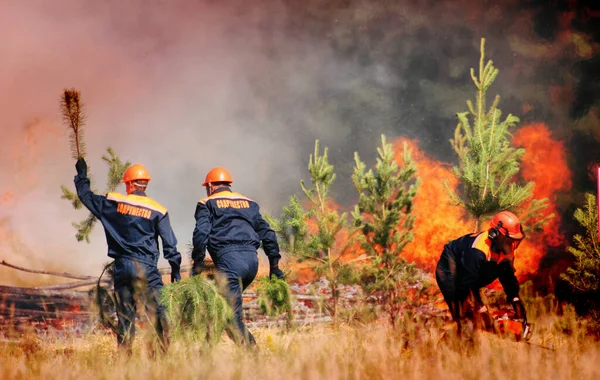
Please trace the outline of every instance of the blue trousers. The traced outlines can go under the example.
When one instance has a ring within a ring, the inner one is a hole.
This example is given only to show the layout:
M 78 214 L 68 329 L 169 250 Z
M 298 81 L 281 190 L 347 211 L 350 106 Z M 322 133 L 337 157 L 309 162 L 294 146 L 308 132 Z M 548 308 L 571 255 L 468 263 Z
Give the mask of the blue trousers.
M 221 252 L 214 261 L 216 269 L 220 274 L 224 276 L 227 286 L 227 296 L 234 313 L 234 321 L 237 331 L 233 333 L 233 339 L 237 342 L 254 345 L 255 341 L 254 337 L 246 327 L 243 321 L 243 303 L 242 292 L 252 283 L 256 276 L 258 269 L 258 259 L 256 251 L 252 249 L 241 249 L 237 248 Z
M 146 307 L 146 311 L 156 330 L 163 350 L 168 347 L 168 327 L 164 308 L 159 302 L 160 292 L 163 287 L 162 277 L 156 265 L 151 265 L 124 258 L 117 258 L 114 263 L 114 288 L 117 299 L 117 308 L 118 324 L 117 339 L 119 347 L 126 349 L 130 354 L 135 336 L 136 303 L 139 298 Z

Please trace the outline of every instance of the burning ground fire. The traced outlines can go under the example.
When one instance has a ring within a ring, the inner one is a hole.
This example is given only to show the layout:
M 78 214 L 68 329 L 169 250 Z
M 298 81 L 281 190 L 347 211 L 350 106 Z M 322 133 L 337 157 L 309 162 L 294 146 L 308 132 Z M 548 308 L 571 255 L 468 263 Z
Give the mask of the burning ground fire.
M 445 185 L 455 190 L 459 184 L 449 164 L 435 160 L 419 149 L 417 141 L 400 138 L 393 143 L 397 161 L 401 165 L 403 144 L 407 143 L 421 179 L 421 185 L 415 198 L 413 211 L 416 215 L 413 240 L 405 247 L 403 254 L 409 261 L 413 261 L 432 274 L 443 247 L 448 241 L 473 231 L 474 223 L 470 221 L 464 210 L 460 207 L 452 204 Z M 563 143 L 553 139 L 548 128 L 543 124 L 539 123 L 521 127 L 514 137 L 512 142 L 517 146 L 525 148 L 526 152 L 522 158 L 521 177 L 526 182 L 535 181 L 534 198 L 548 198 L 548 207 L 540 213 L 542 218 L 551 214 L 555 215 L 548 223 L 542 232 L 532 233 L 521 245 L 516 257 L 517 276 L 522 279 L 538 270 L 540 260 L 547 252 L 547 246 L 559 246 L 564 244 L 564 236 L 559 229 L 561 221 L 557 212 L 556 193 L 571 190 L 571 174 L 568 167 Z M 348 230 L 341 230 L 336 239 L 335 251 L 339 253 L 349 237 Z M 356 257 L 363 253 L 357 243 L 349 248 L 348 257 Z M 316 222 L 312 220 L 307 223 L 312 234 L 317 231 Z M 328 205 L 331 209 L 342 210 L 340 206 L 332 202 Z M 304 268 L 301 277 L 305 280 L 310 279 Z M 482 227 L 487 226 L 487 221 L 483 222 Z M 524 221 L 532 223 L 536 220 Z

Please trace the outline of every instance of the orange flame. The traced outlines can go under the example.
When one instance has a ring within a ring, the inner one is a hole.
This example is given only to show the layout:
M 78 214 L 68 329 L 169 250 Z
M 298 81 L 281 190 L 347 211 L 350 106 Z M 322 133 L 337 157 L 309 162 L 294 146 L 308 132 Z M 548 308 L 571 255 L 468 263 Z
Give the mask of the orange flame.
M 517 275 L 535 272 L 538 268 L 540 259 L 546 254 L 548 246 L 560 246 L 564 244 L 564 236 L 560 231 L 561 220 L 556 205 L 558 192 L 567 192 L 572 188 L 571 174 L 567 163 L 564 144 L 552 138 L 551 134 L 547 126 L 542 123 L 534 123 L 521 128 L 513 137 L 514 144 L 525 149 L 525 153 L 522 158 L 521 169 L 521 175 L 524 180 L 536 182 L 533 194 L 534 199 L 548 198 L 548 207 L 541 211 L 542 218 L 554 213 L 553 218 L 546 225 L 542 234 L 534 234 L 526 239 L 520 247 L 516 260 L 519 264 L 517 268 Z M 540 217 L 529 221 L 531 223 L 538 221 Z
M 445 244 L 449 241 L 472 231 L 472 227 L 465 222 L 465 213 L 463 209 L 450 203 L 451 200 L 444 185 L 446 183 L 449 189 L 455 190 L 458 185 L 458 181 L 451 171 L 450 165 L 444 164 L 429 157 L 419 149 L 416 141 L 400 138 L 393 143 L 397 161 L 399 165 L 403 165 L 403 143 L 407 142 L 407 146 L 412 152 L 412 157 L 417 168 L 417 174 L 421 180 L 421 185 L 414 200 L 414 207 L 413 211 L 416 215 L 415 225 L 413 229 L 414 240 L 406 245 L 402 253 L 407 260 L 416 262 L 419 266 L 433 272 Z
M 448 242 L 465 234 L 473 232 L 474 225 L 470 224 L 465 210 L 459 206 L 453 205 L 445 185 L 451 190 L 457 190 L 459 182 L 452 172 L 450 165 L 431 158 L 418 148 L 418 142 L 404 138 L 398 138 L 393 144 L 398 164 L 403 166 L 403 144 L 406 142 L 416 166 L 421 185 L 414 199 L 413 210 L 416 216 L 413 241 L 406 245 L 402 253 L 407 260 L 415 263 L 424 269 L 433 272 L 444 245 Z M 524 180 L 536 182 L 536 186 L 533 193 L 534 198 L 549 198 L 549 207 L 542 212 L 542 217 L 555 213 L 555 217 L 549 223 L 542 234 L 530 236 L 520 245 L 516 260 L 517 277 L 522 280 L 526 275 L 537 271 L 541 257 L 547 253 L 547 246 L 557 246 L 563 244 L 564 236 L 559 232 L 560 219 L 557 215 L 556 194 L 561 191 L 567 191 L 572 187 L 563 143 L 553 140 L 548 129 L 544 124 L 534 124 L 522 128 L 516 133 L 513 139 L 514 144 L 525 148 L 526 152 L 522 158 L 521 175 Z M 338 254 L 347 243 L 349 236 L 348 230 L 344 229 L 337 235 L 334 250 Z M 349 256 L 355 257 L 363 252 L 357 243 L 346 251 Z M 312 235 L 318 231 L 316 219 L 308 220 L 309 229 Z M 340 210 L 340 206 L 332 200 L 327 203 L 327 208 Z M 496 281 L 491 287 L 500 286 Z M 302 277 L 307 277 L 305 271 Z
M 351 236 L 348 228 L 343 226 L 335 236 L 335 241 L 331 251 L 332 256 L 334 259 L 340 256 L 340 261 L 344 262 L 359 256 L 363 251 L 358 242 L 349 243 Z M 310 282 L 318 279 L 313 270 L 314 262 L 306 261 L 305 262 L 293 263 L 289 267 L 294 273 L 295 277 L 295 281 L 301 284 Z M 308 230 L 310 235 L 316 235 L 319 231 L 319 227 L 315 216 L 306 220 Z M 330 198 L 326 200 L 325 207 L 325 211 L 332 211 L 337 210 L 340 214 L 345 211 L 332 199 Z M 302 202 L 305 209 L 313 207 L 309 200 Z

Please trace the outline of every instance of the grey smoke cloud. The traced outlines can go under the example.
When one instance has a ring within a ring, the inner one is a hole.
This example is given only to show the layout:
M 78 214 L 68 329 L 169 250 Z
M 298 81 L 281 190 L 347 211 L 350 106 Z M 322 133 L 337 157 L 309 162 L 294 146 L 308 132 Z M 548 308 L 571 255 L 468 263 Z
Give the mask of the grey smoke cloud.
M 8 149 L 1 149 L 0 195 L 10 192 L 19 196 L 0 206 L 0 217 L 5 218 L 4 228 L 28 250 L 17 252 L 14 244 L 0 243 L 1 258 L 37 268 L 55 264 L 65 270 L 96 273 L 100 265 L 107 261 L 103 230 L 97 226 L 90 244 L 76 242 L 71 222 L 83 219 L 87 212 L 71 210 L 67 202 L 60 199 L 60 184 L 72 187 L 74 171 L 68 148 L 68 132 L 60 122 L 59 98 L 64 87 L 74 87 L 81 91 L 88 116 L 85 137 L 92 176 L 98 189 L 103 190 L 106 166 L 100 158 L 109 145 L 124 159 L 145 164 L 153 177 L 148 194 L 168 208 L 182 253 L 191 237 L 196 201 L 205 196 L 201 184 L 207 171 L 214 166 L 225 166 L 233 173 L 235 189 L 257 200 L 267 212 L 276 213 L 292 192 L 299 190 L 298 178 L 308 179 L 303 170 L 312 146 L 303 143 L 321 134 L 326 139 L 339 139 L 343 129 L 331 115 L 294 115 L 294 104 L 306 101 L 316 94 L 323 78 L 331 88 L 345 86 L 361 73 L 351 63 L 337 64 L 334 57 L 316 43 L 309 49 L 297 49 L 302 43 L 286 40 L 263 41 L 251 14 L 236 14 L 236 8 L 211 4 L 184 9 L 183 3 L 151 6 L 141 2 L 95 3 L 60 2 L 4 2 L 0 7 L 1 45 L 3 49 L 1 89 L 6 98 L 0 105 L 5 146 L 16 147 L 29 161 L 20 166 L 14 164 Z M 272 105 L 266 100 L 278 97 L 289 106 L 290 117 L 304 117 L 305 132 L 296 130 L 293 124 L 268 118 L 266 114 Z M 40 128 L 32 132 L 37 140 L 35 147 L 23 143 L 25 133 L 23 126 L 35 119 L 52 129 L 52 134 Z M 35 178 L 23 184 L 23 174 L 31 174 Z M 278 49 L 277 57 L 267 54 L 269 47 Z M 296 137 L 306 133 L 304 142 Z
M 377 2 L 351 2 L 350 6 L 314 4 L 306 11 L 302 2 L 164 1 L 28 1 L 8 0 L 0 3 L 0 124 L 3 142 L 0 157 L 0 234 L 9 230 L 11 239 L 0 239 L 0 257 L 27 264 L 93 273 L 108 259 L 102 229 L 96 227 L 91 244 L 76 243 L 71 222 L 83 219 L 86 213 L 73 210 L 60 196 L 60 184 L 72 186 L 74 170 L 68 147 L 68 132 L 60 122 L 59 97 L 65 86 L 80 89 L 88 114 L 86 135 L 89 162 L 97 188 L 103 189 L 106 166 L 100 158 L 109 145 L 124 159 L 145 164 L 153 177 L 148 194 L 168 207 L 182 252 L 191 238 L 195 202 L 205 195 L 201 184 L 205 174 L 212 166 L 225 166 L 234 174 L 234 189 L 256 199 L 266 211 L 277 215 L 290 194 L 300 192 L 299 179 L 309 180 L 306 165 L 316 137 L 328 147 L 339 178 L 333 193 L 341 204 L 350 204 L 355 198 L 350 179 L 354 151 L 371 164 L 380 136 L 418 138 L 420 147 L 439 159 L 454 162 L 449 142 L 456 124 L 454 113 L 466 110 L 465 100 L 475 95 L 468 68 L 478 66 L 480 36 L 488 38 L 488 55 L 501 72 L 489 95 L 502 94 L 500 106 L 504 113 L 518 113 L 525 100 L 535 106 L 523 119 L 548 122 L 551 129 L 568 128 L 569 117 L 548 100 L 548 83 L 561 84 L 569 78 L 573 59 L 561 55 L 569 41 L 540 43 L 533 34 L 530 11 L 521 12 L 517 1 L 488 2 L 476 5 L 465 1 Z M 544 75 L 537 75 L 538 51 L 545 51 Z M 0 269 L 0 284 L 8 274 Z M 12 201 L 2 201 L 10 191 Z

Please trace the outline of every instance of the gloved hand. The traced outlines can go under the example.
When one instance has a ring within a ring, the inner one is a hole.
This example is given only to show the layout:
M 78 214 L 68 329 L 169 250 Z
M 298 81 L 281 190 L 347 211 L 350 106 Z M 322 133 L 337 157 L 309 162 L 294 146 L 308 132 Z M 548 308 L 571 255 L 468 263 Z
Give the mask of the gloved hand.
M 179 272 L 172 272 L 171 275 L 171 283 L 177 282 L 181 281 L 181 276 Z
M 81 176 L 86 177 L 87 175 L 87 164 L 84 158 L 80 157 L 77 161 L 75 167 L 78 175 Z
M 199 275 L 202 271 L 204 266 L 204 261 L 200 261 L 202 262 L 194 262 L 192 266 L 191 272 L 191 276 Z
M 274 266 L 276 267 L 270 267 L 270 270 L 269 277 L 270 279 L 273 275 L 275 276 L 279 279 L 283 279 L 284 278 L 284 274 L 278 266 Z

